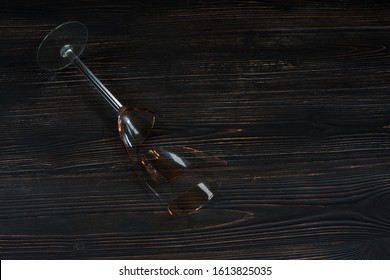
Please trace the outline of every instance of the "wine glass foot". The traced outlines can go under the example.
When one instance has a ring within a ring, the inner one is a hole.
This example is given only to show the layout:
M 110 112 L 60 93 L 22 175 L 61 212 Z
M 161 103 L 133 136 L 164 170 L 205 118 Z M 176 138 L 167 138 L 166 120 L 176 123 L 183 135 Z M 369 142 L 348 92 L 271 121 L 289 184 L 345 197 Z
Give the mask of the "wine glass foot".
M 71 64 L 71 60 L 62 54 L 64 47 L 71 48 L 73 52 L 76 56 L 80 56 L 84 49 L 88 39 L 88 31 L 84 24 L 77 21 L 70 21 L 72 22 L 67 22 L 60 25 L 51 31 L 43 40 L 38 48 L 37 57 L 37 61 L 40 67 L 48 71 L 56 71 L 64 68 Z

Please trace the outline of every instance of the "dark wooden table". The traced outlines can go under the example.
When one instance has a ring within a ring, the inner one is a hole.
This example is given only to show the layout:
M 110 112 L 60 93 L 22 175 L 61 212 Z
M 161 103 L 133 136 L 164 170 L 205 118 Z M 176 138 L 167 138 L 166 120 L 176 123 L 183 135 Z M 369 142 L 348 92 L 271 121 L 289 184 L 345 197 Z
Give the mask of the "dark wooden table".
M 56 1 L 7 1 L 2 1 L 0 17 L 0 256 L 4 259 L 110 258 L 149 259 L 297 259 L 390 259 L 390 51 L 390 4 L 386 1 L 237 1 Z M 73 66 L 52 74 L 37 67 L 35 56 L 40 40 L 54 27 L 69 20 L 81 20 L 89 29 L 90 38 L 82 59 L 124 104 L 152 109 L 158 113 L 158 123 L 150 138 L 151 143 L 189 145 L 220 157 L 230 164 L 220 172 L 224 186 L 212 203 L 195 215 L 178 219 L 170 217 L 138 184 L 118 136 L 115 113 Z

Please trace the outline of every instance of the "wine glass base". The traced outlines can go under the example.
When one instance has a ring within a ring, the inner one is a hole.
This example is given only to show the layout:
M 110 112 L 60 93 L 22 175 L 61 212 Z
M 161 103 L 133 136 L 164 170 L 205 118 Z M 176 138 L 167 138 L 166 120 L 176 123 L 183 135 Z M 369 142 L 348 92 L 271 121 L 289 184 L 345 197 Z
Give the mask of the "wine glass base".
M 64 68 L 72 63 L 70 59 L 61 55 L 61 51 L 65 45 L 71 46 L 73 53 L 77 56 L 81 55 L 84 49 L 88 39 L 88 31 L 84 24 L 76 21 L 70 21 L 72 22 L 67 22 L 60 25 L 51 31 L 43 40 L 38 48 L 37 57 L 37 61 L 40 67 L 48 71 L 56 71 Z

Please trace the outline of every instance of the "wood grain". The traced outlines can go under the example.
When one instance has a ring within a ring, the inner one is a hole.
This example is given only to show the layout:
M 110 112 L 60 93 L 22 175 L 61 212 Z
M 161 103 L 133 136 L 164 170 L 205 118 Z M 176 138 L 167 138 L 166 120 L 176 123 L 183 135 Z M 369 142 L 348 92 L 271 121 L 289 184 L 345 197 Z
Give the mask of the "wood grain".
M 383 1 L 367 1 L 358 4 L 351 1 L 139 1 L 35 1 L 15 0 L 2 2 L 0 22 L 0 119 L 0 258 L 5 259 L 314 259 L 390 259 L 390 53 L 390 3 Z M 89 42 L 82 59 L 124 104 L 152 109 L 158 113 L 157 127 L 149 137 L 149 145 L 189 145 L 220 157 L 230 163 L 226 168 L 215 170 L 223 179 L 223 187 L 212 203 L 195 215 L 178 219 L 168 216 L 159 203 L 137 184 L 117 133 L 115 113 L 73 66 L 52 74 L 40 70 L 35 60 L 37 46 L 48 31 L 67 20 L 80 20 L 87 25 L 90 35 Z

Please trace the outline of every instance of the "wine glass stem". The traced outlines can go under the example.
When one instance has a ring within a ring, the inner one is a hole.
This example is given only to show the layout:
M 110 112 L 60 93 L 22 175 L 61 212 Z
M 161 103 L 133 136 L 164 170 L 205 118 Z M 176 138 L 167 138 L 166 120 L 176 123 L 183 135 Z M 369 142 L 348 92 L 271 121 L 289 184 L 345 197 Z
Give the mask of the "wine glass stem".
M 122 105 L 115 97 L 100 81 L 89 69 L 77 56 L 74 52 L 73 52 L 71 47 L 68 48 L 62 52 L 62 55 L 72 61 L 72 62 L 86 78 L 90 81 L 106 100 L 113 108 L 117 113 L 122 106 Z

